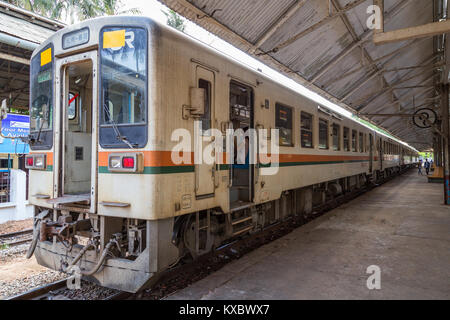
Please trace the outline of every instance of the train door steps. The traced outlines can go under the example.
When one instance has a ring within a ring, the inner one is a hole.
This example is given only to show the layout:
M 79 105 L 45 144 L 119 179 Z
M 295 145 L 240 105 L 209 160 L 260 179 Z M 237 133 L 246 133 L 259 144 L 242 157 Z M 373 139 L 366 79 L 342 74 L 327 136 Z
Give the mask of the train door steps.
M 238 201 L 232 203 L 230 208 L 231 210 L 231 212 L 235 212 L 243 210 L 249 208 L 254 205 L 253 203 Z
M 252 203 L 247 203 L 235 208 L 236 210 L 232 209 L 231 218 L 231 224 L 232 232 L 233 236 L 237 236 L 245 233 L 252 230 L 254 226 L 253 225 L 253 211 L 254 207 Z
M 81 203 L 79 202 L 89 203 L 90 201 L 90 194 L 80 194 L 76 195 L 68 195 L 61 197 L 56 198 L 47 200 L 48 204 L 55 204 L 59 205 L 62 204 Z

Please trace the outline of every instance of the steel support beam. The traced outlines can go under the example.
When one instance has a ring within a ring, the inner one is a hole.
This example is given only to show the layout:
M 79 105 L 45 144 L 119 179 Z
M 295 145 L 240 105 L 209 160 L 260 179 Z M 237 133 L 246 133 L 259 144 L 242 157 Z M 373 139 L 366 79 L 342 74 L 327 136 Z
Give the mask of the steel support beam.
M 344 101 L 358 90 L 369 81 L 373 79 L 373 76 L 375 76 L 379 75 L 383 76 L 384 72 L 383 68 L 368 78 L 357 80 L 358 85 L 349 92 L 345 94 L 343 98 L 340 100 Z M 395 56 L 396 55 L 401 51 L 410 46 L 414 44 L 417 44 L 419 42 L 413 41 L 390 53 L 386 55 L 375 60 L 370 60 L 370 66 L 375 66 L 376 68 L 377 62 L 378 62 L 390 56 Z M 388 89 L 391 87 L 387 81 L 382 77 L 383 81 Z M 364 69 L 367 67 L 363 66 L 359 68 L 357 69 Z M 389 61 L 385 62 L 384 66 L 385 65 L 389 64 L 390 60 Z M 430 58 L 434 60 L 434 57 Z
M 269 52 L 277 52 L 281 49 L 286 47 L 297 41 L 310 33 L 316 30 L 325 25 L 336 18 L 342 16 L 348 11 L 355 8 L 367 0 L 357 0 L 348 4 L 341 10 L 337 12 L 330 16 L 325 17 L 325 18 L 313 25 L 304 30 L 292 37 L 279 44 Z
M 0 51 L 0 59 L 2 59 L 18 63 L 26 65 L 30 65 L 30 60 L 12 55 L 11 54 L 1 53 Z
M 439 22 L 435 22 L 419 26 L 406 28 L 387 32 L 378 33 L 374 33 L 373 37 L 373 41 L 375 45 L 380 45 L 388 43 L 404 41 L 406 40 L 420 38 L 431 37 L 437 35 L 448 33 L 450 32 L 450 20 L 447 20 Z
M 367 30 L 360 36 L 360 40 L 355 41 L 341 53 L 336 56 L 321 69 L 309 80 L 313 83 L 315 82 L 329 71 L 336 65 L 344 58 L 355 49 L 360 46 L 362 47 L 363 45 L 368 39 L 372 33 L 372 30 Z M 403 0 L 384 16 L 385 21 L 388 21 L 399 11 L 407 4 L 409 0 Z
M 269 38 L 285 24 L 287 20 L 293 16 L 307 1 L 308 0 L 299 0 L 291 6 L 278 20 L 275 24 L 274 24 L 267 30 L 260 37 L 250 51 L 250 53 L 254 54 Z
M 376 96 L 375 98 L 383 94 L 391 92 L 395 90 L 407 88 L 405 89 L 414 89 L 411 87 L 393 87 L 407 82 L 421 76 L 423 76 L 423 73 L 420 73 L 406 79 L 401 80 L 396 83 L 386 87 L 381 88 L 374 92 L 370 92 L 369 94 L 362 97 L 354 102 L 355 105 L 359 105 L 364 104 L 364 102 L 373 97 Z M 422 83 L 424 83 L 430 80 L 433 76 L 432 74 L 431 76 L 422 81 Z M 363 82 L 362 84 L 365 85 L 372 78 L 368 78 L 368 81 Z M 418 85 L 413 87 L 415 88 L 425 87 L 421 86 Z M 434 86 L 427 86 L 427 88 L 434 88 Z M 401 97 L 397 99 L 399 100 Z

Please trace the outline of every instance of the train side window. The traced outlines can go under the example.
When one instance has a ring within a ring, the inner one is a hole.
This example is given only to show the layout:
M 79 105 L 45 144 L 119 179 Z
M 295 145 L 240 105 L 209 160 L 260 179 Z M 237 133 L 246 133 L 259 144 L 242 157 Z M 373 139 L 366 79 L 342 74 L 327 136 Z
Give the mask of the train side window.
M 202 131 L 206 131 L 210 129 L 211 127 L 211 82 L 203 79 L 199 79 L 198 87 L 204 89 L 205 91 L 205 111 L 201 118 L 200 117 L 200 121 L 202 121 Z
M 345 127 L 344 126 L 343 133 L 344 151 L 350 151 L 350 143 L 349 138 L 350 132 L 349 128 Z
M 319 148 L 322 149 L 327 149 L 329 148 L 328 135 L 329 137 L 328 129 L 329 131 L 328 121 L 323 119 L 319 119 Z
M 292 107 L 285 106 L 278 103 L 276 103 L 276 124 L 275 122 L 276 129 L 279 129 L 279 142 L 280 146 L 293 146 L 293 130 L 292 132 L 293 124 L 293 111 Z
M 356 130 L 352 130 L 352 152 L 357 152 L 357 132 Z
M 68 115 L 68 119 L 70 120 L 74 120 L 77 116 L 77 112 L 78 96 L 80 95 L 69 92 L 69 96 Z
M 336 151 L 340 151 L 341 149 L 341 145 L 340 140 L 341 142 L 340 131 L 340 127 L 339 125 L 334 123 L 333 126 L 332 130 L 334 131 L 332 132 L 333 138 L 333 150 Z
M 301 112 L 301 147 L 304 148 L 313 148 L 313 117 L 312 115 L 305 112 Z
M 365 132 L 364 135 L 364 152 L 366 152 L 367 154 L 368 150 L 369 143 L 368 140 L 368 136 Z
M 359 134 L 359 152 L 363 153 L 364 151 L 364 135 L 361 131 Z

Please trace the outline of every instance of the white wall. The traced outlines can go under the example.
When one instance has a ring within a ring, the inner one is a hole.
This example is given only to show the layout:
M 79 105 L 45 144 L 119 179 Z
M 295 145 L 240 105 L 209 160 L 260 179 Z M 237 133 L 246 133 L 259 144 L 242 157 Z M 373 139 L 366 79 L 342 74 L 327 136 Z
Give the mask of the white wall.
M 4 223 L 10 221 L 14 221 L 27 219 L 33 217 L 33 208 L 26 199 L 26 173 L 21 170 L 11 170 L 10 193 L 10 203 L 0 203 L 0 223 Z

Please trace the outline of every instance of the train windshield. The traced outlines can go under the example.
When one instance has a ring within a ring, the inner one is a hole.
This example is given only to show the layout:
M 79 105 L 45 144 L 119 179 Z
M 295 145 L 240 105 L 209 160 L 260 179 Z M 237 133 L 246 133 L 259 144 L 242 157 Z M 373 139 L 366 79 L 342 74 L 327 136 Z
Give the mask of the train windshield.
M 147 31 L 142 28 L 123 28 L 113 27 L 102 29 L 101 66 L 101 79 L 102 95 L 100 108 L 101 112 L 100 142 L 103 147 L 123 147 L 124 141 L 127 146 L 137 147 L 146 145 L 147 95 Z
M 53 106 L 53 47 L 50 45 L 32 58 L 30 71 L 31 75 L 31 86 L 30 123 L 30 129 L 32 140 L 32 148 L 38 149 L 47 148 L 52 147 Z

